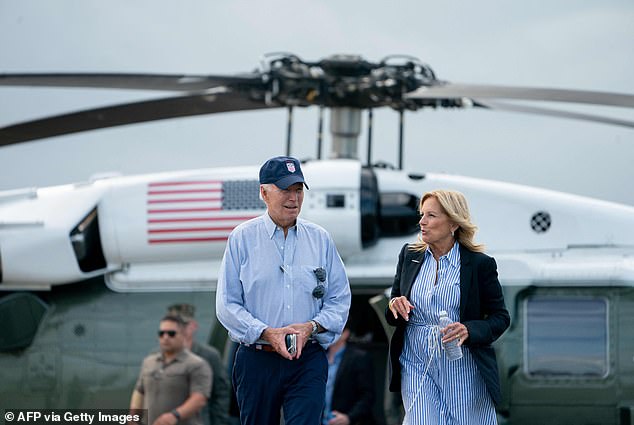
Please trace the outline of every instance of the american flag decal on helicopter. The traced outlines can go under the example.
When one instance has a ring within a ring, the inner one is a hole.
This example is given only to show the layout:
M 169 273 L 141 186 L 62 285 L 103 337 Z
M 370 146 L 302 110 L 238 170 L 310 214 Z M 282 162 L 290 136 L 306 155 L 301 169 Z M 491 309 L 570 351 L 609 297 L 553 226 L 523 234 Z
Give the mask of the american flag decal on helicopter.
M 147 235 L 149 244 L 212 242 L 225 242 L 230 232 L 243 221 L 256 217 L 265 206 L 259 195 L 259 182 L 255 180 L 222 181 L 218 180 L 190 180 L 192 181 L 150 182 L 147 188 Z

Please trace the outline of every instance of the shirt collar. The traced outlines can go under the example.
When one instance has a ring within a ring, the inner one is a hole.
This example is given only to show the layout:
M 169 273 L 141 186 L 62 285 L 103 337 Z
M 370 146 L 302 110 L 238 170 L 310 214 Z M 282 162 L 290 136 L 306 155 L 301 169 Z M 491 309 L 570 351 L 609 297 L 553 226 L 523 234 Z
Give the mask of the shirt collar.
M 450 265 L 454 267 L 460 267 L 460 252 L 459 245 L 458 241 L 455 241 L 454 244 L 448 253 L 440 257 L 439 261 L 446 258 Z M 430 257 L 434 257 L 428 245 L 425 252 L 425 260 Z
M 277 229 L 277 225 L 273 222 L 268 213 L 268 211 L 267 210 L 263 216 L 265 229 L 266 229 L 267 236 L 271 239 L 272 239 L 276 229 Z
M 458 242 L 459 241 L 456 241 L 453 246 L 452 248 L 447 255 L 446 255 L 450 264 L 454 267 L 459 267 L 460 265 L 460 246 Z
M 264 224 L 266 231 L 267 236 L 272 239 L 276 231 L 277 230 L 281 231 L 282 229 L 274 223 L 269 214 L 268 215 L 268 209 L 263 216 L 264 220 Z M 299 217 L 296 222 L 296 225 L 289 228 L 289 231 L 297 231 L 298 226 L 299 222 Z
M 185 348 L 179 352 L 170 363 L 174 362 L 183 361 L 187 354 L 186 352 L 189 350 L 185 349 Z M 157 360 L 164 363 L 165 361 L 163 354 L 160 350 L 157 354 Z

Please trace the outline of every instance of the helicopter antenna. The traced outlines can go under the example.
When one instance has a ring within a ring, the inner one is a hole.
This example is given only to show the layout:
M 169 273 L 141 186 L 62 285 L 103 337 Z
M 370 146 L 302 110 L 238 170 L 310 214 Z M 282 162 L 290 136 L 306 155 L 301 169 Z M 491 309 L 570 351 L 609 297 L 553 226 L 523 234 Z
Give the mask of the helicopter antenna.
M 399 113 L 399 139 L 398 156 L 399 154 L 398 163 L 398 169 L 401 170 L 403 169 L 403 151 L 404 139 L 404 110 L 400 108 Z
M 286 156 L 290 156 L 291 152 L 292 127 L 292 120 L 293 106 L 289 106 L 288 109 L 288 115 L 287 130 L 286 151 Z
M 323 111 L 324 107 L 320 105 L 319 109 L 318 122 L 317 147 L 317 159 L 320 160 L 321 158 L 322 151 L 323 129 Z
M 367 152 L 367 166 L 370 167 L 372 162 L 371 163 L 372 151 L 372 137 L 373 115 L 373 109 L 369 107 L 368 114 L 368 131 Z

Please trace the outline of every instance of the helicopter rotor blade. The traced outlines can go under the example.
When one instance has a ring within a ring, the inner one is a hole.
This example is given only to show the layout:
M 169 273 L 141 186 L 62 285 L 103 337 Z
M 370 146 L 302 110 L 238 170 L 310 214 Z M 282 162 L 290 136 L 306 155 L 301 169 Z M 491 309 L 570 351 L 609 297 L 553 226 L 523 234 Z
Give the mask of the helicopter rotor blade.
M 64 87 L 118 89 L 149 90 L 178 91 L 199 91 L 221 86 L 248 86 L 262 83 L 262 77 L 259 73 L 247 74 L 241 74 L 230 76 L 213 75 L 157 74 L 124 74 L 102 73 L 45 73 L 41 74 L 0 74 L 0 86 Z
M 630 128 L 634 128 L 634 121 L 613 118 L 589 114 L 545 108 L 529 106 L 497 101 L 485 101 L 478 99 L 473 99 L 475 106 L 485 107 L 484 108 L 502 111 L 516 112 L 561 118 L 566 118 L 613 125 L 622 126 Z
M 577 103 L 609 106 L 628 107 L 634 107 L 634 95 L 606 92 L 544 88 L 516 87 L 506 86 L 459 84 L 447 83 L 443 84 L 422 87 L 403 95 L 405 99 L 455 99 L 462 98 L 485 99 L 507 99 Z
M 356 55 L 336 55 L 318 62 L 304 62 L 295 55 L 282 53 L 268 56 L 257 72 L 224 75 L 76 73 L 21 74 L 14 73 L 0 74 L 0 86 L 69 87 L 174 91 L 181 92 L 177 96 L 102 107 L 23 122 L 0 128 L 0 146 L 108 127 L 172 118 L 234 111 L 263 109 L 277 107 L 306 107 L 311 106 L 362 109 L 386 107 L 399 111 L 427 108 L 462 108 L 475 105 L 486 108 L 584 120 L 628 127 L 633 127 L 628 120 L 503 103 L 507 100 L 561 102 L 634 108 L 634 94 L 626 94 L 579 90 L 467 84 L 456 84 L 439 80 L 429 66 L 409 57 L 377 63 L 371 63 Z
M 280 107 L 276 104 L 268 104 L 261 100 L 256 100 L 249 98 L 242 92 L 209 92 L 202 94 L 196 94 L 108 106 L 14 124 L 0 129 L 0 146 L 4 146 L 39 139 L 97 129 L 164 119 L 227 112 L 263 109 Z

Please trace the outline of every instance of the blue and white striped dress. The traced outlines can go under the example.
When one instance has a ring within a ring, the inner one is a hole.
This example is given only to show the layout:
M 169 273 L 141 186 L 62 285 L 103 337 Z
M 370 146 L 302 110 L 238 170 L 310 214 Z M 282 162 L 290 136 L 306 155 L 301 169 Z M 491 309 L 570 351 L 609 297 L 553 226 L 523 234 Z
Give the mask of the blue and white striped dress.
M 438 278 L 435 284 L 437 263 L 429 249 L 425 253 L 423 264 L 411 291 L 410 301 L 415 307 L 411 313 L 406 331 L 404 347 L 400 359 L 402 370 L 402 394 L 405 411 L 404 425 L 489 425 L 498 424 L 493 403 L 468 347 L 462 345 L 463 357 L 455 361 L 448 361 L 441 347 L 438 325 L 439 312 L 445 310 L 453 321 L 459 321 L 460 281 L 460 257 L 459 244 L 455 243 L 449 253 L 439 259 Z

